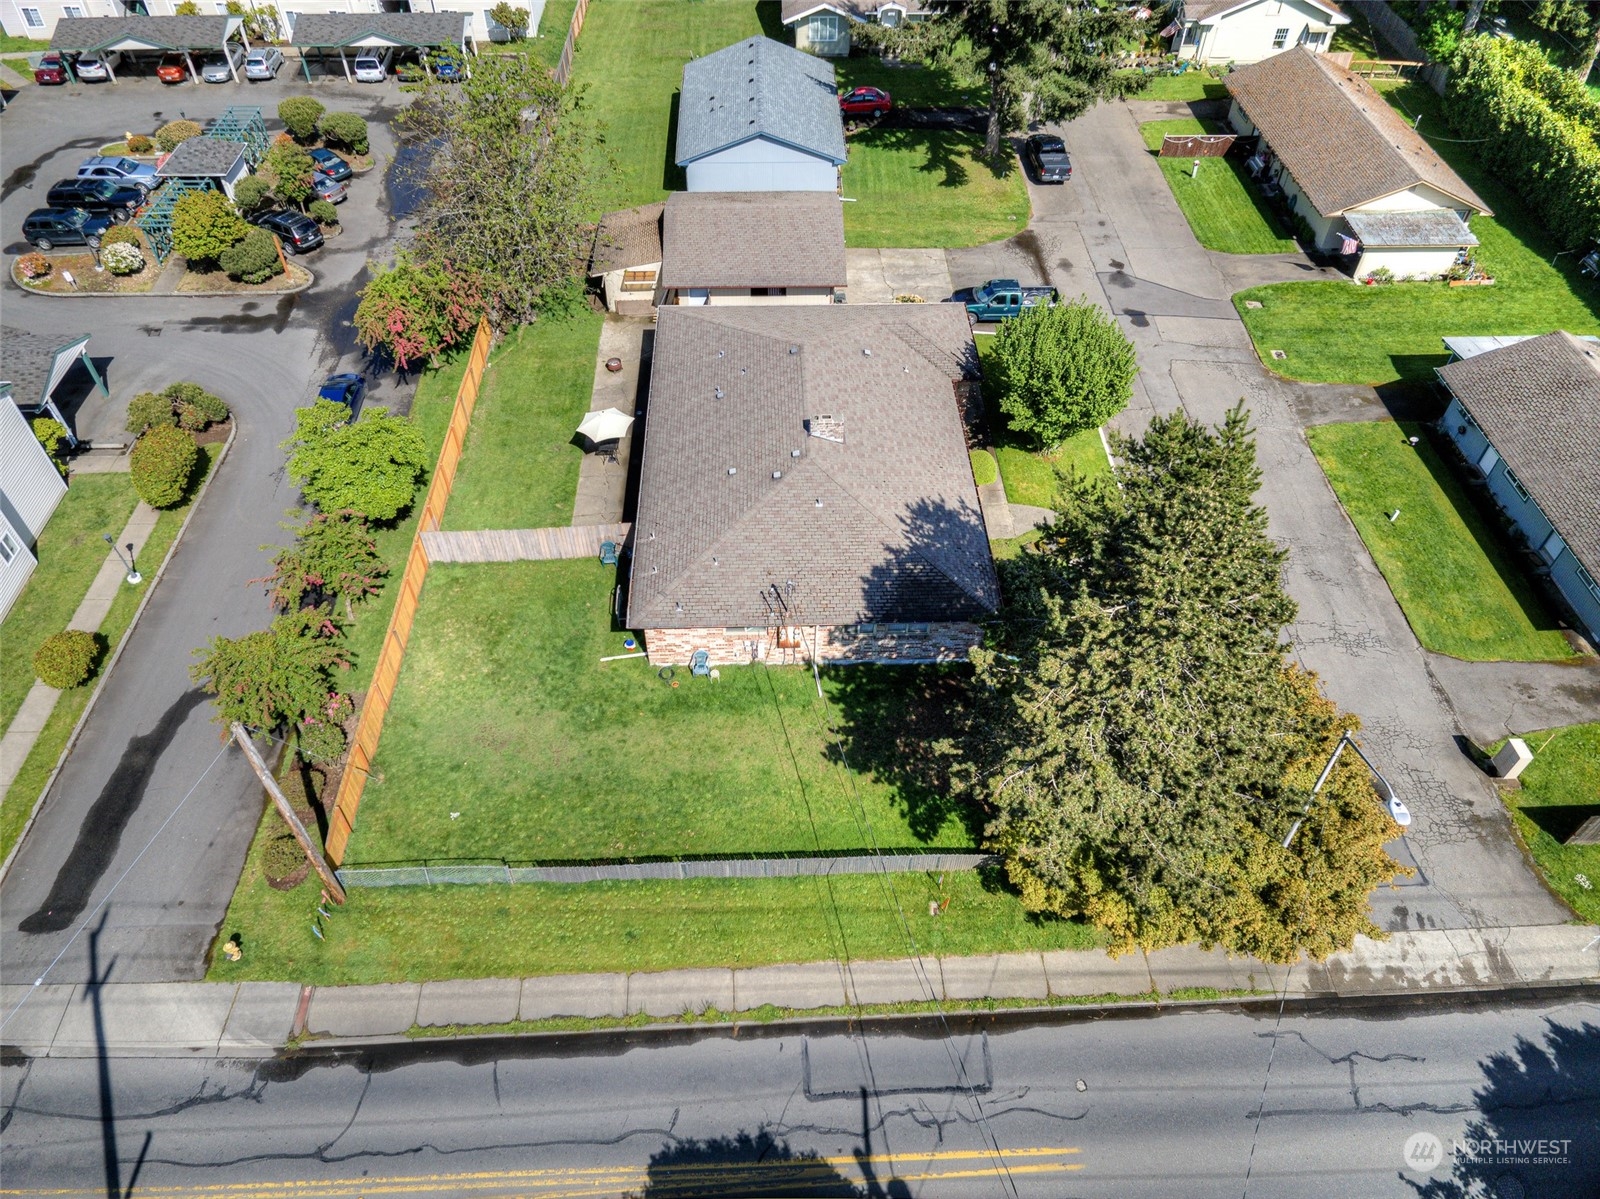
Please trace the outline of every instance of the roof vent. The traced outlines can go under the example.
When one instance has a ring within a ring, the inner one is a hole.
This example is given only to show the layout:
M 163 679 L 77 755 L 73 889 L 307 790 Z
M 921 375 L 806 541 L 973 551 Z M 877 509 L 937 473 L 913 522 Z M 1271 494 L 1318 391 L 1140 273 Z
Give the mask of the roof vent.
M 720 399 L 724 398 L 724 390 L 719 386 L 714 388 L 714 392 L 715 398 Z
M 715 356 L 718 360 L 725 356 L 725 350 L 722 349 L 718 349 Z
M 771 475 L 773 480 L 781 480 L 782 476 L 781 470 L 774 470 Z
M 864 356 L 870 357 L 872 354 L 871 348 L 864 348 L 863 351 Z
M 734 467 L 728 467 L 727 472 L 728 476 L 735 476 L 737 473 L 737 469 Z
M 789 355 L 796 355 L 799 353 L 800 347 L 795 344 L 791 344 L 788 351 Z
M 791 458 L 799 459 L 802 455 L 802 451 L 797 448 L 791 450 L 790 453 Z
M 843 421 L 831 415 L 822 415 L 808 419 L 805 423 L 806 430 L 812 437 L 843 444 L 845 440 Z
M 820 497 L 815 500 L 815 507 L 819 509 L 823 507 L 823 501 Z

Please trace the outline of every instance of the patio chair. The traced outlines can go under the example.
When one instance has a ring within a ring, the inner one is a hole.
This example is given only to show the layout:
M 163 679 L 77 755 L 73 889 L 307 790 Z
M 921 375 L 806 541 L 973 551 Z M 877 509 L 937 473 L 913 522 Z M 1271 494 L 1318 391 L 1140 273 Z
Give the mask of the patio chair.
M 702 649 L 694 651 L 691 660 L 691 675 L 698 677 L 710 677 L 709 652 Z
M 618 565 L 618 548 L 616 542 L 609 540 L 604 540 L 600 548 L 600 560 L 603 565 Z

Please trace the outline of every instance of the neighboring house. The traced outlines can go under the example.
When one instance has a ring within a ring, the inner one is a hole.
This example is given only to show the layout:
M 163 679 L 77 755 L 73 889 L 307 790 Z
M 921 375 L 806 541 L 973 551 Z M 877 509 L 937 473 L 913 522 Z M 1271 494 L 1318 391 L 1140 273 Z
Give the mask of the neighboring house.
M 756 37 L 692 61 L 685 65 L 679 102 L 676 163 L 686 171 L 688 191 L 837 191 L 839 169 L 847 159 L 833 66 L 768 38 Z
M 1160 34 L 1171 39 L 1171 51 L 1179 57 L 1202 63 L 1254 63 L 1299 46 L 1317 54 L 1330 48 L 1335 27 L 1351 23 L 1336 4 L 1326 0 L 1179 0 L 1172 22 Z
M 13 400 L 11 383 L 0 382 L 0 620 L 6 615 L 38 563 L 32 547 L 68 487 L 34 435 L 31 426 Z
M 957 305 L 664 307 L 659 311 L 642 442 L 639 496 L 632 534 L 626 624 L 642 632 L 652 665 L 684 665 L 704 650 L 711 665 L 768 661 L 919 662 L 963 659 L 999 603 L 999 590 L 967 451 L 962 408 L 976 385 L 977 357 L 965 314 Z
M 929 10 L 925 0 L 782 0 L 781 22 L 793 32 L 796 49 L 828 57 L 848 56 L 852 47 L 851 26 L 857 23 L 876 23 L 891 27 L 926 19 Z
M 608 311 L 647 315 L 656 302 L 658 279 L 662 263 L 662 219 L 665 203 L 658 202 L 604 214 L 597 227 L 587 274 L 601 280 L 602 292 Z
M 786 304 L 829 303 L 846 282 L 846 262 L 841 200 L 831 192 L 805 191 L 801 192 L 685 192 L 672 194 L 665 203 L 660 282 L 663 304 Z
M 202 135 L 182 141 L 173 152 L 160 161 L 156 172 L 159 179 L 181 179 L 210 184 L 232 198 L 236 184 L 249 172 L 245 144 L 232 140 Z
M 1590 642 L 1600 646 L 1600 433 L 1600 340 L 1558 332 L 1527 338 L 1448 338 L 1446 344 L 1458 358 L 1436 371 L 1451 398 L 1438 426 L 1482 479 L 1501 510 L 1538 559 Z
M 1324 56 L 1298 48 L 1232 72 L 1225 83 L 1233 98 L 1228 120 L 1236 132 L 1261 138 L 1250 168 L 1271 186 L 1281 188 L 1291 209 L 1308 223 L 1318 250 L 1358 254 L 1353 275 L 1362 280 L 1383 267 L 1397 278 L 1433 278 L 1445 274 L 1465 250 L 1478 244 L 1467 223 L 1471 215 L 1491 213 L 1486 204 L 1366 82 Z

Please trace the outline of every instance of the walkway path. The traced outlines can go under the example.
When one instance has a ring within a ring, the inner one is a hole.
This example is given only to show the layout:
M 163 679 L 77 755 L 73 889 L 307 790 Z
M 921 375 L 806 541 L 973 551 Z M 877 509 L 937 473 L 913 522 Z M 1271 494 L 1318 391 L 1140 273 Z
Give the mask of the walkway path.
M 644 382 L 648 377 L 647 361 L 655 333 L 652 321 L 607 314 L 599 340 L 590 412 L 614 408 L 624 413 L 639 416 L 644 406 Z M 622 440 L 614 456 L 586 452 L 581 459 L 572 525 L 598 525 L 621 521 L 624 515 L 630 462 L 638 425 Z M 613 358 L 620 360 L 622 370 L 611 373 L 604 364 Z
M 603 541 L 612 541 L 620 548 L 630 533 L 631 523 L 606 524 L 511 530 L 425 531 L 420 535 L 430 563 L 473 563 L 530 561 L 598 557 Z
M 1600 661 L 1590 656 L 1549 663 L 1503 662 L 1469 662 L 1430 652 L 1425 655 L 1428 669 L 1444 693 L 1462 732 L 1481 747 L 1508 736 L 1579 723 L 1600 721 Z

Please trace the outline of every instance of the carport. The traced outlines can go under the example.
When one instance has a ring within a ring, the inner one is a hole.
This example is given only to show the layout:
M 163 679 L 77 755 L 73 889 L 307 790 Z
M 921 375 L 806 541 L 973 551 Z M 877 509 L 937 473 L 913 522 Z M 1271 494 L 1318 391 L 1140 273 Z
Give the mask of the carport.
M 176 51 L 184 54 L 191 82 L 199 84 L 200 78 L 191 52 L 224 52 L 228 41 L 237 40 L 248 53 L 249 47 L 242 17 L 229 15 L 203 16 L 138 16 L 116 17 L 64 17 L 57 22 L 49 48 L 64 55 L 112 51 L 129 54 Z M 235 83 L 239 77 L 230 57 L 228 61 Z M 107 64 L 108 76 L 116 83 L 115 72 Z
M 300 52 L 303 71 L 307 82 L 311 81 L 309 62 L 312 50 L 323 60 L 332 51 L 337 51 L 347 82 L 353 82 L 348 52 L 383 52 L 398 49 L 434 50 L 446 48 L 476 55 L 476 45 L 470 34 L 470 14 L 457 12 L 417 13 L 384 13 L 320 14 L 302 13 L 295 19 L 290 41 Z
M 46 413 L 66 429 L 70 443 L 76 447 L 77 440 L 73 427 L 55 403 L 54 392 L 76 362 L 81 360 L 97 388 L 109 399 L 109 390 L 86 350 L 91 335 L 87 333 L 63 340 L 43 337 L 18 329 L 6 327 L 0 330 L 0 385 L 9 386 L 16 405 L 27 415 Z

